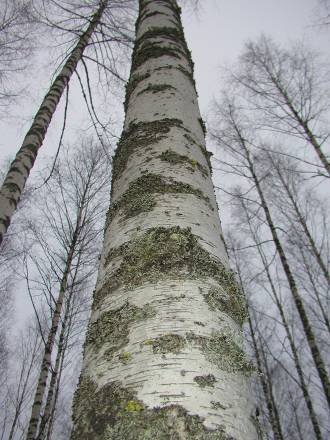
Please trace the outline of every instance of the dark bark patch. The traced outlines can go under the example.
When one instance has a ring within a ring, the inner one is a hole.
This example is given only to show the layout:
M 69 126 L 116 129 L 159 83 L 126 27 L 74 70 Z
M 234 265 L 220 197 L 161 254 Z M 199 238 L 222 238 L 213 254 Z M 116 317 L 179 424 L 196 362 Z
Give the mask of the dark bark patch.
M 165 138 L 167 133 L 174 127 L 178 127 L 183 128 L 181 120 L 174 118 L 164 118 L 164 119 L 148 122 L 131 123 L 126 131 L 124 131 L 115 154 L 113 162 L 113 181 L 119 178 L 126 166 L 129 158 L 133 152 L 134 152 L 138 149 L 143 150 Z
M 37 155 L 38 150 L 38 146 L 34 144 L 27 144 L 29 145 L 24 145 L 23 149 L 26 150 L 27 150 L 33 154 L 34 156 Z M 29 134 L 33 134 L 31 133 L 29 132 Z
M 204 134 L 205 137 L 206 135 L 206 125 L 203 119 L 202 118 L 198 118 L 198 120 Z
M 6 189 L 7 190 L 11 193 L 20 192 L 20 188 L 16 183 L 10 182 L 5 182 L 3 185 Z
M 153 84 L 149 83 L 147 87 L 140 91 L 137 95 L 138 96 L 144 93 L 151 93 L 155 94 L 156 93 L 160 93 L 169 90 L 176 90 L 176 88 L 171 85 L 167 84 Z
M 244 295 L 241 290 L 239 285 L 235 279 L 234 273 L 229 271 L 223 275 L 222 289 L 220 289 L 215 287 L 210 289 L 207 294 L 204 295 L 205 300 L 209 306 L 211 310 L 220 310 L 228 315 L 241 326 L 242 326 L 247 316 L 246 300 Z
M 164 152 L 159 156 L 158 157 L 162 160 L 170 163 L 175 165 L 176 164 L 182 164 L 189 167 L 188 168 L 188 169 L 193 172 L 197 169 L 201 172 L 204 177 L 208 177 L 208 172 L 206 168 L 197 161 L 197 160 L 189 158 L 188 156 L 178 154 L 172 150 L 167 150 Z
M 170 333 L 153 339 L 149 339 L 144 342 L 145 345 L 151 345 L 154 354 L 160 354 L 173 353 L 177 354 L 180 353 L 186 344 L 186 341 L 184 337 L 177 334 L 172 334 Z
M 210 387 L 214 387 L 216 380 L 214 376 L 215 375 L 209 374 L 208 375 L 196 376 L 195 375 L 194 380 L 201 388 Z

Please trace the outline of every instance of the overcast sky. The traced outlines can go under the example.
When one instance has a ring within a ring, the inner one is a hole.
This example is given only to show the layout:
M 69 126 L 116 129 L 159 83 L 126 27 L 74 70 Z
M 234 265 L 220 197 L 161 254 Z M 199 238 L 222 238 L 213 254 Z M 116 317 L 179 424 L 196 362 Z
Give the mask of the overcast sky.
M 219 73 L 221 66 L 235 62 L 241 51 L 246 40 L 256 38 L 262 33 L 269 35 L 276 41 L 284 44 L 300 39 L 304 39 L 306 43 L 326 54 L 328 50 L 329 31 L 322 32 L 319 28 L 313 27 L 315 20 L 315 10 L 318 0 L 201 0 L 202 6 L 197 15 L 185 9 L 183 11 L 183 23 L 187 41 L 195 64 L 195 75 L 202 114 L 206 115 L 212 98 L 216 96 L 222 86 Z M 49 86 L 50 82 L 51 67 L 44 66 L 48 73 L 43 70 L 37 71 L 32 67 L 25 73 L 32 82 L 27 91 L 27 96 L 12 113 L 10 118 L 0 122 L 0 160 L 9 156 L 13 157 L 18 149 L 44 94 Z M 37 168 L 45 157 L 54 155 L 56 148 L 63 116 L 63 100 L 47 135 L 46 141 L 40 152 L 37 162 Z M 68 115 L 71 126 L 66 133 L 66 142 L 74 139 L 74 134 L 81 134 L 83 125 L 77 118 L 81 110 L 82 102 L 78 103 L 74 101 L 75 93 L 73 92 Z M 118 101 L 116 110 L 113 102 L 109 102 L 108 109 L 114 114 L 122 114 L 122 96 Z M 26 303 L 21 299 L 17 312 L 18 316 L 24 315 Z
M 313 47 L 326 53 L 328 49 L 329 32 L 314 28 L 316 0 L 202 0 L 200 9 L 197 15 L 184 8 L 183 13 L 183 22 L 187 40 L 195 65 L 195 73 L 199 95 L 199 100 L 202 113 L 206 114 L 211 100 L 221 88 L 220 71 L 220 66 L 235 62 L 246 40 L 256 38 L 262 33 L 272 36 L 275 40 L 284 44 L 297 39 L 303 39 Z M 49 86 L 49 76 L 38 78 L 35 71 L 31 76 L 32 83 L 27 92 L 29 96 L 18 108 L 17 117 L 14 111 L 14 116 L 0 124 L 0 160 L 7 156 L 13 156 L 18 148 L 43 95 Z M 41 151 L 39 156 L 50 155 L 54 153 L 58 136 L 57 125 L 56 121 L 51 127 L 44 147 Z M 75 122 L 71 128 L 79 131 L 80 123 Z M 72 102 L 75 115 L 80 111 Z M 61 115 L 59 111 L 55 120 L 61 121 Z
M 208 107 L 210 100 L 221 88 L 221 83 L 219 79 L 219 66 L 236 61 L 246 40 L 258 38 L 262 32 L 271 36 L 275 41 L 285 44 L 301 39 L 317 50 L 325 53 L 329 48 L 329 31 L 320 31 L 319 27 L 312 26 L 315 21 L 315 10 L 318 4 L 318 0 L 201 0 L 201 9 L 197 17 L 184 9 L 183 20 L 186 36 L 195 64 L 195 72 L 201 109 L 204 114 Z

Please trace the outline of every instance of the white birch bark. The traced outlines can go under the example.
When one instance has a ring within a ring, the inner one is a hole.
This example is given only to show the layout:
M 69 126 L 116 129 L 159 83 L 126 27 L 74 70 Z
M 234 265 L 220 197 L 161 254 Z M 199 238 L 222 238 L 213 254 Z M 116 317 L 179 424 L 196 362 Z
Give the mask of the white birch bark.
M 52 317 L 50 329 L 45 346 L 42 361 L 41 367 L 37 383 L 36 391 L 34 396 L 26 439 L 29 440 L 35 440 L 39 437 L 37 436 L 39 423 L 41 422 L 41 413 L 49 375 L 51 368 L 51 359 L 60 322 L 65 296 L 67 290 L 68 280 L 72 267 L 74 257 L 77 247 L 77 243 L 81 230 L 81 226 L 83 214 L 83 203 L 82 203 L 78 213 L 74 231 L 66 259 L 65 266 L 60 284 L 59 294 L 56 300 L 54 312 Z M 83 201 L 85 197 L 83 195 Z
M 22 193 L 27 179 L 36 159 L 38 152 L 41 147 L 53 115 L 63 93 L 85 50 L 96 27 L 99 23 L 108 1 L 102 0 L 98 9 L 92 18 L 88 27 L 85 32 L 81 35 L 77 44 L 52 84 L 35 116 L 32 124 L 24 139 L 23 143 L 14 160 L 0 189 L 0 245 L 10 224 L 13 215 L 19 202 Z
M 252 440 L 257 438 L 252 416 L 253 404 L 249 387 L 250 364 L 243 351 L 241 325 L 246 311 L 229 267 L 210 172 L 190 60 L 182 32 L 179 11 L 175 0 L 142 0 L 137 25 L 137 38 L 126 99 L 127 107 L 124 131 L 114 161 L 112 195 L 91 319 L 86 339 L 83 370 L 74 403 L 74 427 L 72 439 L 195 439 Z

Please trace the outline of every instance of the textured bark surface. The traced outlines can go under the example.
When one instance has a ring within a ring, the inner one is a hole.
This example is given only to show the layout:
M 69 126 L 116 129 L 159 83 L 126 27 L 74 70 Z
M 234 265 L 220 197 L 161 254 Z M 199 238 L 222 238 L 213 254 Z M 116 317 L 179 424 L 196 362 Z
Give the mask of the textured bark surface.
M 0 245 L 10 224 L 12 216 L 14 213 L 18 204 L 27 179 L 36 159 L 39 150 L 42 145 L 44 139 L 53 115 L 63 93 L 85 50 L 96 27 L 99 23 L 108 1 L 100 1 L 100 7 L 92 18 L 88 27 L 79 40 L 65 64 L 47 92 L 30 128 L 25 137 L 22 145 L 11 165 L 9 170 L 0 190 Z
M 190 439 L 255 440 L 257 436 L 252 417 L 253 406 L 248 379 L 253 369 L 243 350 L 241 325 L 246 315 L 244 298 L 229 267 L 210 172 L 210 156 L 205 147 L 205 129 L 199 111 L 193 76 L 193 65 L 184 39 L 179 10 L 175 0 L 140 0 L 140 12 L 137 24 L 137 37 L 125 102 L 126 116 L 123 133 L 114 159 L 112 201 L 108 214 L 103 248 L 91 319 L 86 339 L 83 370 L 74 401 L 74 427 L 71 440 L 152 439 Z

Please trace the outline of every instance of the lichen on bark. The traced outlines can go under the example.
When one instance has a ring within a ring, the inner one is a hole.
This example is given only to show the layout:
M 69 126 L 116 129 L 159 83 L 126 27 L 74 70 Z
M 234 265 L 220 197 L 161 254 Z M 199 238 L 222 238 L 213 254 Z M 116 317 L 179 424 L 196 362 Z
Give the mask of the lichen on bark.
M 202 417 L 190 414 L 182 407 L 178 405 L 171 405 L 153 408 L 146 407 L 144 403 L 138 400 L 136 394 L 132 389 L 123 387 L 120 382 L 112 382 L 102 387 L 98 387 L 89 377 L 82 375 L 79 386 L 74 398 L 73 411 L 74 416 L 73 420 L 74 424 L 71 440 L 176 440 L 184 439 L 189 440 L 236 440 L 231 436 L 227 435 L 223 426 L 219 426 L 216 430 L 209 430 L 204 426 Z
M 241 326 L 242 326 L 247 316 L 246 300 L 244 294 L 243 294 L 239 285 L 235 279 L 235 276 L 233 272 L 229 272 L 223 276 L 226 277 L 226 282 L 224 283 L 222 288 L 213 287 L 209 289 L 208 293 L 204 295 L 205 300 L 211 309 L 212 310 L 219 310 L 228 315 Z
M 137 50 L 133 52 L 132 66 L 132 70 L 135 70 L 142 65 L 148 60 L 154 58 L 158 58 L 164 56 L 175 58 L 180 60 L 182 55 L 184 55 L 183 51 L 178 50 L 178 47 L 160 46 L 159 43 L 147 41 L 143 43 L 142 47 Z M 180 57 L 179 52 L 181 55 Z
M 85 344 L 91 346 L 96 351 L 100 350 L 101 347 L 106 347 L 105 355 L 108 360 L 112 358 L 115 352 L 117 352 L 125 347 L 128 342 L 128 337 L 131 325 L 136 322 L 142 321 L 155 316 L 156 312 L 152 306 L 146 304 L 144 307 L 140 308 L 126 302 L 124 305 L 117 309 L 104 311 L 96 321 L 90 323 L 87 333 Z M 128 357 L 120 353 L 118 356 L 121 361 L 125 358 L 128 362 Z
M 229 328 L 224 330 L 215 332 L 212 333 L 211 337 L 206 337 L 202 335 L 198 335 L 192 332 L 187 333 L 186 337 L 187 341 L 200 347 L 205 356 L 208 361 L 217 365 L 219 369 L 231 373 L 241 373 L 248 376 L 255 372 L 255 369 L 251 360 L 249 359 L 244 350 L 242 341 L 237 341 L 237 337 Z
M 179 194 L 192 194 L 206 202 L 211 210 L 214 210 L 208 197 L 204 195 L 201 190 L 195 188 L 188 184 L 182 182 L 178 182 L 170 178 L 166 179 L 162 176 L 157 174 L 148 173 L 140 177 L 130 184 L 128 190 L 122 195 L 118 201 L 111 204 L 108 211 L 105 229 L 107 228 L 116 214 L 121 210 L 125 219 L 133 217 L 143 212 L 151 211 L 157 204 L 156 194 Z
M 202 145 L 196 142 L 192 136 L 188 133 L 186 133 L 183 135 L 189 143 L 197 145 L 200 149 L 206 160 L 209 167 L 210 172 L 212 175 L 212 167 L 211 160 L 210 160 L 213 154 L 213 153 L 209 151 Z
M 160 93 L 169 90 L 175 90 L 177 89 L 173 86 L 169 84 L 153 84 L 149 83 L 147 87 L 138 92 L 137 96 L 138 96 L 147 92 L 155 94 L 156 93 Z
M 199 244 L 198 237 L 191 232 L 191 228 L 182 228 L 176 226 L 168 228 L 161 227 L 151 228 L 139 237 L 116 248 L 111 249 L 106 258 L 106 265 L 114 258 L 121 257 L 121 263 L 119 267 L 109 278 L 103 287 L 94 293 L 94 307 L 114 290 L 120 286 L 127 288 L 132 288 L 147 282 L 155 282 L 159 280 L 172 278 L 177 279 L 203 279 L 211 277 L 226 289 L 228 281 L 235 275 Z
M 143 74 L 136 73 L 132 75 L 131 75 L 130 79 L 126 86 L 126 91 L 124 105 L 124 109 L 126 113 L 127 109 L 127 108 L 129 100 L 131 96 L 131 95 L 139 83 L 146 79 L 150 78 L 150 74 L 151 73 L 147 72 Z
M 123 132 L 116 151 L 113 162 L 113 181 L 119 178 L 126 167 L 129 158 L 132 153 L 138 149 L 142 150 L 153 144 L 157 143 L 162 139 L 166 138 L 166 136 L 173 127 L 178 127 L 182 128 L 182 121 L 175 118 L 164 118 L 159 120 L 147 122 L 130 123 L 127 130 Z
M 153 354 L 161 354 L 172 353 L 176 354 L 180 353 L 186 344 L 186 340 L 183 336 L 176 334 L 170 333 L 163 335 L 153 339 L 149 339 L 144 341 L 144 345 L 148 345 L 152 346 Z
M 202 174 L 205 178 L 209 175 L 207 169 L 201 164 L 196 160 L 189 157 L 185 155 L 181 155 L 177 153 L 172 150 L 165 150 L 167 151 L 161 153 L 159 157 L 161 160 L 166 161 L 172 164 L 182 164 L 186 166 L 188 166 L 189 171 L 195 172 L 197 168 Z
M 196 376 L 195 375 L 194 380 L 201 388 L 210 387 L 214 387 L 216 380 L 214 376 L 215 375 L 209 374 L 207 375 Z

